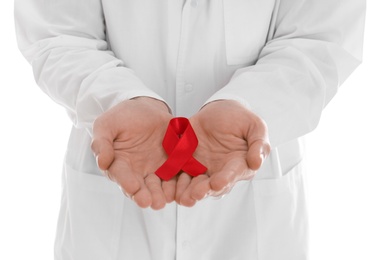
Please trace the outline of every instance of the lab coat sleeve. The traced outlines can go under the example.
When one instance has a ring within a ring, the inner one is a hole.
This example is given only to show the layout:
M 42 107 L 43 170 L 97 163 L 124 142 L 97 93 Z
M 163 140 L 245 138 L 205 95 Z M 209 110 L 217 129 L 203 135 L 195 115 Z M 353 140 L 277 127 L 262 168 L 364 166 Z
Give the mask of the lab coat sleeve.
M 269 31 L 268 40 L 263 48 L 255 65 L 242 68 L 236 71 L 228 84 L 212 96 L 207 102 L 223 99 L 232 99 L 240 102 L 264 119 L 268 126 L 270 141 L 273 147 L 302 136 L 311 131 L 317 126 L 323 109 L 336 93 L 338 88 L 351 73 L 361 63 L 365 8 L 365 0 L 278 0 L 275 6 Z
M 99 114 L 125 99 L 129 99 L 138 96 L 147 96 L 161 100 L 163 99 L 145 86 L 136 76 L 133 71 L 124 66 L 123 62 L 119 59 L 109 50 L 105 32 L 105 26 L 101 0 L 56 0 L 52 1 L 40 0 L 15 0 L 15 14 L 16 30 L 19 48 L 25 57 L 32 65 L 36 81 L 40 88 L 54 100 L 66 108 L 71 119 L 77 127 L 84 127 L 91 131 L 93 121 Z

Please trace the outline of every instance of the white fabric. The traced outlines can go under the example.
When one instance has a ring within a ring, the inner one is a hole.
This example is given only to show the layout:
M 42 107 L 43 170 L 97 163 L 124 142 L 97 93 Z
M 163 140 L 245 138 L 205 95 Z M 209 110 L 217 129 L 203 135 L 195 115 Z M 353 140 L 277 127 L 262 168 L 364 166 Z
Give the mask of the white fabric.
M 307 260 L 307 223 L 301 160 L 303 156 L 301 137 L 316 127 L 323 109 L 335 94 L 339 86 L 358 65 L 361 59 L 365 0 L 165 0 L 161 1 L 147 0 L 15 0 L 16 27 L 20 50 L 32 65 L 37 83 L 44 92 L 66 109 L 74 125 L 68 147 L 63 177 L 63 198 L 57 233 L 55 260 L 157 259 L 280 260 Z M 122 195 L 115 184 L 100 176 L 90 148 L 93 121 L 100 114 L 119 102 L 137 96 L 149 96 L 165 101 L 176 116 L 192 116 L 206 103 L 220 99 L 236 99 L 267 121 L 273 151 L 254 180 L 239 183 L 229 195 L 220 200 L 206 199 L 190 209 L 171 204 L 161 211 L 142 210 Z

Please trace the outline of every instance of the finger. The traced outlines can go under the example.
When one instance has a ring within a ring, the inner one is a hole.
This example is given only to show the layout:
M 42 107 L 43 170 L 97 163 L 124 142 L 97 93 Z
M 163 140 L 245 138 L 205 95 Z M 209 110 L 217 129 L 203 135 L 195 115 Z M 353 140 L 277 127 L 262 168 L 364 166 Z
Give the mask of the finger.
M 152 200 L 151 207 L 151 208 L 156 210 L 164 208 L 164 207 L 166 203 L 166 198 L 162 188 L 161 180 L 157 175 L 153 174 L 149 174 L 145 179 L 145 184 L 146 186 L 150 192 Z
M 181 173 L 179 177 L 178 178 L 176 186 L 176 192 L 175 199 L 178 204 L 180 204 L 180 200 L 183 193 L 186 190 L 190 183 L 192 179 L 193 178 L 189 175 L 185 173 Z
M 141 189 L 142 183 L 144 183 L 143 178 L 138 175 L 134 174 L 134 173 L 129 166 L 128 162 L 124 160 L 119 159 L 115 159 L 113 163 L 111 165 L 108 170 L 108 175 L 111 180 L 117 182 L 120 187 L 126 195 L 126 196 L 131 197 L 138 191 Z M 142 179 L 140 181 L 138 177 Z
M 147 186 L 142 183 L 142 184 L 139 190 L 133 195 L 132 196 L 133 201 L 140 207 L 142 208 L 146 208 L 150 206 L 152 206 L 152 196 L 150 191 L 147 187 Z
M 91 148 L 93 152 L 96 157 L 97 163 L 99 168 L 104 171 L 108 169 L 112 163 L 114 159 L 114 149 L 112 143 L 105 139 L 93 139 L 91 146 Z
M 208 195 L 212 198 L 217 200 L 221 199 L 232 190 L 233 187 L 226 187 L 226 188 L 218 192 L 211 191 Z
M 211 193 L 212 189 L 211 190 L 210 180 L 209 176 L 205 175 L 200 175 L 198 181 L 192 185 L 192 182 L 190 186 L 189 185 L 190 193 L 190 197 L 195 200 L 198 201 L 203 199 L 208 196 L 207 195 Z
M 162 187 L 166 200 L 167 203 L 170 203 L 174 201 L 175 200 L 176 190 L 177 178 L 175 177 L 168 181 L 162 181 Z
M 187 207 L 191 207 L 195 205 L 197 201 L 197 199 L 192 195 L 194 195 L 201 200 L 203 198 L 204 198 L 207 193 L 208 189 L 204 187 L 209 187 L 209 177 L 206 175 L 200 175 L 198 176 L 193 178 L 187 188 L 182 194 L 180 200 L 180 205 L 186 206 Z
M 236 158 L 229 161 L 228 161 L 220 171 L 212 174 L 210 178 L 210 185 L 213 192 L 218 193 L 231 188 L 238 180 L 242 179 L 244 175 L 247 170 L 247 165 L 245 160 L 240 158 Z
M 271 149 L 269 143 L 263 140 L 258 140 L 254 142 L 254 143 L 250 145 L 249 150 L 247 154 L 247 163 L 250 169 L 255 171 L 259 169 L 263 163 L 265 159 L 269 154 Z

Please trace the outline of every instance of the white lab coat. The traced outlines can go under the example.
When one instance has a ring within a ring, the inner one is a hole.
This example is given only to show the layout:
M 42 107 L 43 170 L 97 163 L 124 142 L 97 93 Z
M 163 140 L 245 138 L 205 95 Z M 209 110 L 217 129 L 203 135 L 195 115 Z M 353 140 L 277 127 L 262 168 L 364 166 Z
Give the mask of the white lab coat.
M 63 174 L 63 194 L 55 247 L 55 260 L 109 260 L 130 259 L 149 260 L 187 259 L 214 260 L 307 260 L 307 225 L 301 137 L 316 127 L 323 109 L 336 93 L 339 86 L 359 64 L 361 59 L 365 1 L 358 0 L 142 0 L 15 0 L 16 26 L 20 50 L 33 66 L 35 78 L 40 88 L 54 100 L 65 107 L 74 125 L 70 139 Z M 162 210 L 140 209 L 120 192 L 116 185 L 100 174 L 90 148 L 93 121 L 100 114 L 119 102 L 137 96 L 149 96 L 165 101 L 176 116 L 191 116 L 205 103 L 220 99 L 232 99 L 240 102 L 264 119 L 268 125 L 272 152 L 253 181 L 242 181 L 225 197 L 219 200 L 205 199 L 192 208 L 185 208 L 172 203 Z

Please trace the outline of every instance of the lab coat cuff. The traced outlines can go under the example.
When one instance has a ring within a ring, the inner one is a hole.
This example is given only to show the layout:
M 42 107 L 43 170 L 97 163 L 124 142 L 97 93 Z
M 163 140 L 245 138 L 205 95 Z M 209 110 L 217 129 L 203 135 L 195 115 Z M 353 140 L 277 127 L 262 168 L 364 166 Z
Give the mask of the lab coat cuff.
M 249 110 L 254 112 L 249 102 L 240 96 L 228 93 L 216 93 L 205 102 L 202 107 L 212 102 L 220 100 L 233 100 L 238 102 L 243 106 Z
M 173 113 L 171 108 L 164 99 L 154 92 L 149 90 L 144 90 L 140 89 L 140 90 L 125 92 L 127 93 L 120 94 L 111 102 L 106 110 L 110 109 L 120 103 L 124 101 L 139 97 L 147 97 L 155 99 L 163 102 L 167 106 L 169 113 Z M 85 127 L 92 138 L 93 135 L 93 125 L 94 121 L 97 117 L 98 116 L 94 117 L 90 124 L 86 128 L 86 124 Z
M 159 95 L 152 91 L 146 90 L 138 90 L 134 91 L 131 91 L 123 95 L 118 96 L 111 105 L 111 107 L 112 107 L 118 104 L 123 101 L 139 97 L 147 97 L 155 99 L 161 101 L 167 106 L 168 110 L 169 113 L 172 114 L 172 109 L 166 101 Z

